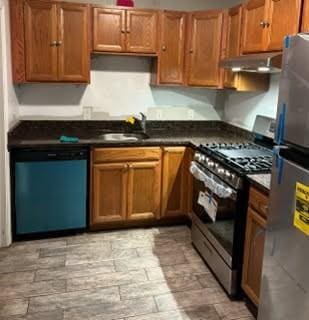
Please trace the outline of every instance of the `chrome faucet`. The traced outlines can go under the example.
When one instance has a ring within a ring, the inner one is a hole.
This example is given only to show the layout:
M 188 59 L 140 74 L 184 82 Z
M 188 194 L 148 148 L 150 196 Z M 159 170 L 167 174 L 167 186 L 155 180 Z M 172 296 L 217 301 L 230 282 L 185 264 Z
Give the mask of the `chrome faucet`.
M 135 122 L 137 122 L 139 123 L 143 133 L 144 134 L 146 135 L 146 126 L 147 118 L 145 114 L 141 112 L 140 113 L 141 117 L 140 119 L 135 117 L 131 117 L 133 116 L 127 118 L 126 121 L 126 122 L 132 124 L 130 125 L 134 125 Z
M 135 118 L 137 122 L 138 121 L 139 122 L 142 129 L 142 131 L 145 135 L 146 133 L 146 128 L 147 118 L 145 114 L 141 112 L 140 111 L 141 119 Z
M 146 134 L 146 128 L 147 118 L 144 113 L 140 112 L 139 114 L 141 115 L 141 119 L 139 119 L 135 117 L 133 117 L 134 120 L 139 123 L 141 127 L 144 134 Z

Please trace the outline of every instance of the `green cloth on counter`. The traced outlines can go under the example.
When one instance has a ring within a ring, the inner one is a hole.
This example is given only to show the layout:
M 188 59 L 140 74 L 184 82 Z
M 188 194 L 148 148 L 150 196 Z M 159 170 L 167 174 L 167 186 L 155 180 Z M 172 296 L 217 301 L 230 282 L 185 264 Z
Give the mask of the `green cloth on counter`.
M 61 143 L 77 143 L 79 142 L 79 138 L 75 137 L 63 136 L 65 135 L 61 136 L 59 140 L 60 140 Z

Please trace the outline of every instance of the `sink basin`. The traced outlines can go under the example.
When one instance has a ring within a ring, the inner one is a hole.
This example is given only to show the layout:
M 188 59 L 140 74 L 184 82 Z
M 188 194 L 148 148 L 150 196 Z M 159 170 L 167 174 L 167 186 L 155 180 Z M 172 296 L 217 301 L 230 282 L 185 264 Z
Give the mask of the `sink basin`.
M 146 134 L 140 133 L 108 133 L 100 136 L 100 138 L 104 140 L 105 141 L 121 141 L 119 142 L 126 141 L 130 142 L 133 141 L 137 141 L 144 140 L 149 138 Z

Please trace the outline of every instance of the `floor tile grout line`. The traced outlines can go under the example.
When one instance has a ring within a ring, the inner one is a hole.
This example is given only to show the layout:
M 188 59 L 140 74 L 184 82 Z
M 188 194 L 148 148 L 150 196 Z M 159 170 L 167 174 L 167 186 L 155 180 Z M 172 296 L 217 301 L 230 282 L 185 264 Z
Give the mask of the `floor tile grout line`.
M 152 296 L 155 306 L 157 310 L 157 312 L 160 312 L 160 310 L 157 302 L 155 298 L 155 296 Z

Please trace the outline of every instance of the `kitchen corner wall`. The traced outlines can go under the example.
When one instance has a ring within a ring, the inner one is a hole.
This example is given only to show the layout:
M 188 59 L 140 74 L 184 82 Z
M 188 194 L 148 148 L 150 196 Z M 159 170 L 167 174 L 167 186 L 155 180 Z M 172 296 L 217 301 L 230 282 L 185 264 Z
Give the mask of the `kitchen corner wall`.
M 158 120 L 217 120 L 222 118 L 224 107 L 223 93 L 215 90 L 191 88 L 162 88 L 150 86 L 151 64 L 151 58 L 111 56 L 96 55 L 92 59 L 91 85 L 87 86 L 46 84 L 39 84 L 16 86 L 15 90 L 19 105 L 18 112 L 20 119 L 89 119 L 97 120 L 105 119 L 123 119 L 127 116 L 141 112 L 147 113 L 149 119 Z M 159 8 L 182 10 L 203 10 L 215 8 L 227 8 L 239 2 L 235 0 L 223 0 L 219 1 L 211 0 L 135 0 L 136 7 Z M 95 0 L 90 2 L 106 5 L 114 5 L 116 0 Z M 89 2 L 88 0 L 79 0 L 79 2 Z
M 253 128 L 254 122 L 257 115 L 261 115 L 276 118 L 278 96 L 279 90 L 279 82 L 280 74 L 276 75 L 271 75 L 270 89 L 266 92 L 260 93 L 239 93 L 228 91 L 226 93 L 223 120 L 237 126 L 247 129 L 251 131 Z

